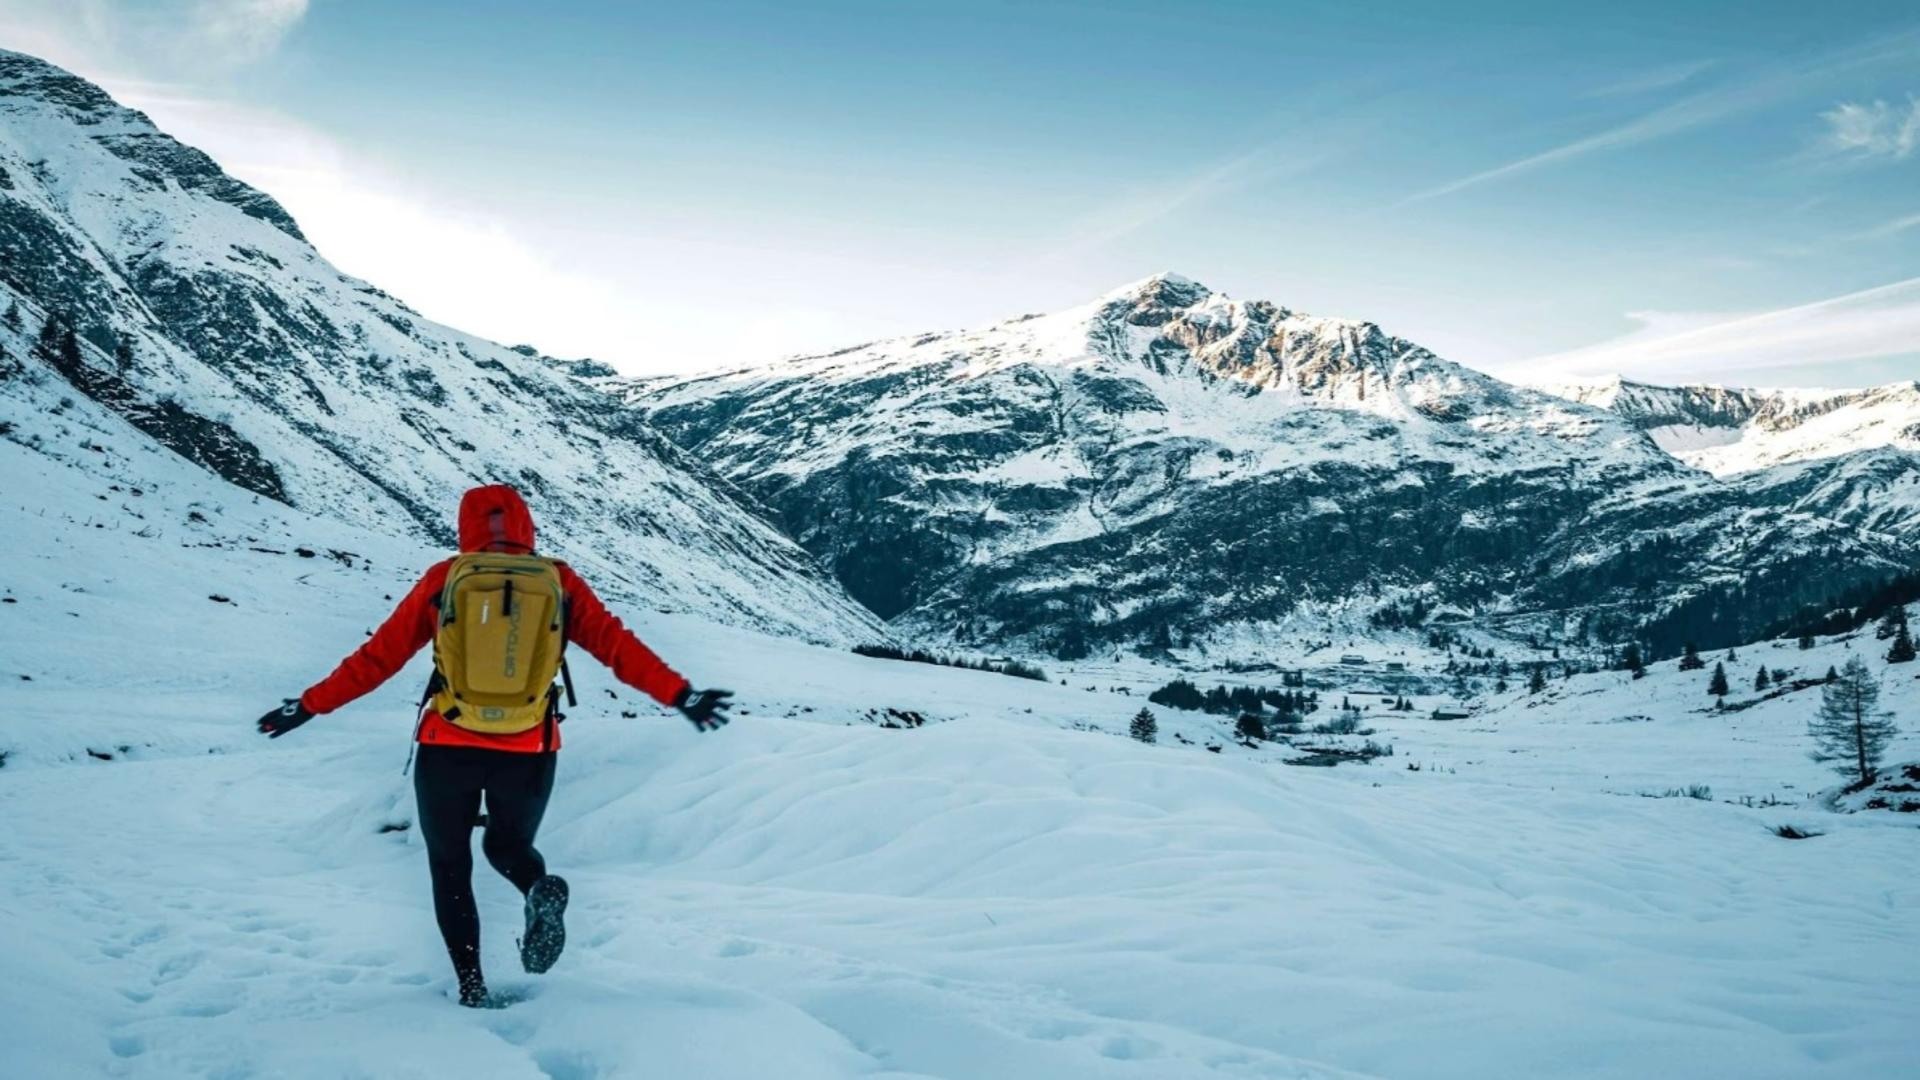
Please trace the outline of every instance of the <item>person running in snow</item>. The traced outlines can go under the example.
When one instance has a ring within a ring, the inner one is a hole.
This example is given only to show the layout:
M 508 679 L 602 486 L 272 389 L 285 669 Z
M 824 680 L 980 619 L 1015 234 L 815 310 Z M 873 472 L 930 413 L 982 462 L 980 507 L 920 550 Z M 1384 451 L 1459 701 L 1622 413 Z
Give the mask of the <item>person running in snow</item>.
M 479 1008 L 491 1003 L 480 962 L 478 913 L 472 888 L 471 835 L 484 793 L 487 815 L 481 848 L 490 864 L 524 894 L 526 926 L 519 945 L 523 967 L 532 974 L 549 970 L 564 946 L 568 883 L 548 870 L 534 842 L 555 779 L 559 687 L 552 684 L 567 643 L 577 644 L 610 668 L 618 679 L 679 711 L 701 731 L 712 731 L 728 722 L 729 690 L 695 690 L 624 626 L 566 563 L 533 557 L 534 523 L 526 503 L 512 487 L 491 484 L 464 493 L 458 515 L 459 554 L 429 568 L 379 629 L 325 678 L 259 719 L 258 731 L 277 739 L 314 717 L 337 710 L 388 681 L 430 640 L 434 643 L 435 671 L 418 720 L 414 780 L 419 831 L 427 851 L 436 917 L 457 977 L 460 1004 Z

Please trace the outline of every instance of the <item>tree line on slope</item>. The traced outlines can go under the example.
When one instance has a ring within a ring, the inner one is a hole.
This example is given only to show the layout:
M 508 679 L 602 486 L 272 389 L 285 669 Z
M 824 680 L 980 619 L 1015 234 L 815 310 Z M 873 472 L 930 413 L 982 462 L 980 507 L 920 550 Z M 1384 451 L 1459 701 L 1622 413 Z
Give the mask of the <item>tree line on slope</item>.
M 857 644 L 851 650 L 860 655 L 875 658 L 913 662 L 987 672 L 1038 681 L 1049 681 L 1046 673 L 1039 667 L 1011 659 L 993 660 L 944 655 L 917 648 L 907 649 L 885 644 Z

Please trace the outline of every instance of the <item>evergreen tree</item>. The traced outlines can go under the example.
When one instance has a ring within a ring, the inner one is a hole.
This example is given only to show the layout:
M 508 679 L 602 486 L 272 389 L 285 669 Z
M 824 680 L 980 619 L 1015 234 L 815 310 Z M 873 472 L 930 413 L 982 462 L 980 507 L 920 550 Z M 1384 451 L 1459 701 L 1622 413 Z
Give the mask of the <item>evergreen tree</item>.
M 1133 718 L 1130 727 L 1130 736 L 1137 741 L 1148 744 L 1157 743 L 1157 720 L 1151 711 L 1143 707 Z
M 1726 662 L 1733 662 L 1737 661 L 1737 654 L 1734 648 L 1730 647 L 1727 652 L 1725 659 Z
M 1839 679 L 1839 674 L 1833 666 L 1830 666 L 1824 677 L 1824 682 L 1829 685 L 1833 684 Z
M 1708 689 L 1710 694 L 1716 697 L 1723 698 L 1729 691 L 1729 686 L 1723 662 L 1717 662 L 1711 676 Z
M 1887 656 L 1888 663 L 1904 663 L 1913 661 L 1916 657 L 1916 651 L 1907 625 L 1904 619 L 1899 624 Z
M 69 324 L 61 333 L 59 352 L 60 359 L 65 370 L 77 370 L 83 363 L 82 351 L 75 330 Z
M 1833 763 L 1837 772 L 1863 786 L 1875 778 L 1881 757 L 1897 731 L 1888 713 L 1877 710 L 1881 689 L 1878 681 L 1857 656 L 1849 659 L 1843 671 L 1823 689 L 1822 700 L 1817 716 L 1809 723 L 1809 732 L 1817 746 L 1810 756 L 1816 761 Z
M 1875 634 L 1876 640 L 1886 640 L 1894 637 L 1900 628 L 1906 625 L 1906 613 L 1903 605 L 1897 605 L 1888 609 L 1882 616 L 1876 626 Z
M 18 332 L 23 329 L 23 320 L 18 301 L 16 298 L 10 304 L 5 313 L 2 321 L 11 330 Z
M 1638 642 L 1628 643 L 1618 663 L 1618 669 L 1633 672 L 1636 679 L 1644 675 L 1644 661 Z
M 62 334 L 62 324 L 58 315 L 53 315 L 48 318 L 39 331 L 34 345 L 31 351 L 36 358 L 48 364 L 56 364 L 60 357 Z
M 1804 651 L 1814 648 L 1816 644 L 1816 640 L 1814 635 L 1810 633 L 1805 633 L 1800 636 L 1798 644 L 1799 649 Z
M 118 337 L 115 342 L 114 359 L 116 370 L 123 375 L 131 371 L 134 363 L 134 359 L 131 344 L 126 337 Z
M 1766 668 L 1763 665 L 1758 671 L 1755 678 L 1754 685 L 1755 691 L 1763 691 L 1769 688 L 1769 676 Z
M 1687 642 L 1684 648 L 1683 654 L 1678 663 L 1678 669 L 1682 671 L 1694 670 L 1704 668 L 1704 662 L 1699 655 L 1693 642 Z
M 1236 732 L 1244 741 L 1259 741 L 1267 738 L 1266 726 L 1262 717 L 1255 713 L 1242 713 L 1238 719 L 1236 725 Z

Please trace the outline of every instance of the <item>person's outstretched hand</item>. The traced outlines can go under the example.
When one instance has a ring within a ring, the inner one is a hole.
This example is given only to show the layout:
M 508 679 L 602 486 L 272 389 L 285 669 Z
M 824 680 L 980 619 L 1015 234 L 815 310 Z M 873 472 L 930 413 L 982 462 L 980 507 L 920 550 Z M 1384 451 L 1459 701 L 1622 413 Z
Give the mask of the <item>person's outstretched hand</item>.
M 293 730 L 311 719 L 314 715 L 303 706 L 298 699 L 285 699 L 283 705 L 268 712 L 260 718 L 257 724 L 258 731 L 272 738 L 277 738 Z
M 675 706 L 699 731 L 715 731 L 727 723 L 732 691 L 718 689 L 711 689 L 695 691 L 688 687 L 675 702 Z

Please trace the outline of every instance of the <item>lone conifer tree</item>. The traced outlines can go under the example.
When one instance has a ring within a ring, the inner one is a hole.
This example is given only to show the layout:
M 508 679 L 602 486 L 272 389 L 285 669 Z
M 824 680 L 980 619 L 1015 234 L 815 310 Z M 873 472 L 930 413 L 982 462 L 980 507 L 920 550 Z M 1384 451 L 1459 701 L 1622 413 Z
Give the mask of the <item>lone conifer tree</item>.
M 1547 685 L 1543 665 L 1535 664 L 1532 669 L 1528 684 L 1528 693 L 1537 694 L 1545 690 Z
M 1715 697 L 1722 698 L 1729 692 L 1729 685 L 1723 662 L 1716 662 L 1708 687 L 1709 693 Z
M 3 320 L 7 327 L 17 332 L 22 329 L 23 321 L 18 301 L 16 298 L 10 304 L 5 313 Z
M 1754 683 L 1754 689 L 1757 691 L 1764 691 L 1770 686 L 1768 671 L 1763 665 L 1757 672 Z
M 1244 713 L 1239 716 L 1236 726 L 1236 733 L 1245 741 L 1259 741 L 1267 738 L 1267 732 L 1264 720 L 1258 713 Z
M 1130 734 L 1133 739 L 1146 744 L 1153 744 L 1157 742 L 1157 720 L 1151 711 L 1143 707 L 1132 719 L 1130 727 Z
M 35 357 L 49 364 L 56 364 L 60 358 L 63 325 L 56 313 L 49 317 L 40 330 L 31 351 Z
M 1812 633 L 1801 634 L 1798 643 L 1799 650 L 1809 650 L 1815 647 L 1816 643 L 1815 637 Z
M 1704 662 L 1699 655 L 1693 642 L 1687 642 L 1684 648 L 1683 654 L 1678 663 L 1678 669 L 1683 671 L 1700 669 L 1704 667 Z
M 1810 756 L 1816 761 L 1833 763 L 1837 772 L 1862 786 L 1874 780 L 1881 757 L 1897 731 L 1889 714 L 1878 709 L 1880 686 L 1878 680 L 1858 657 L 1853 657 L 1823 690 L 1821 706 L 1808 727 L 1817 747 Z
M 1631 672 L 1633 678 L 1638 679 L 1645 676 L 1645 665 L 1639 643 L 1629 643 L 1622 657 L 1620 668 Z
M 1887 655 L 1888 663 L 1904 663 L 1913 661 L 1916 657 L 1916 650 L 1907 623 L 1903 619 L 1898 626 L 1891 646 Z

